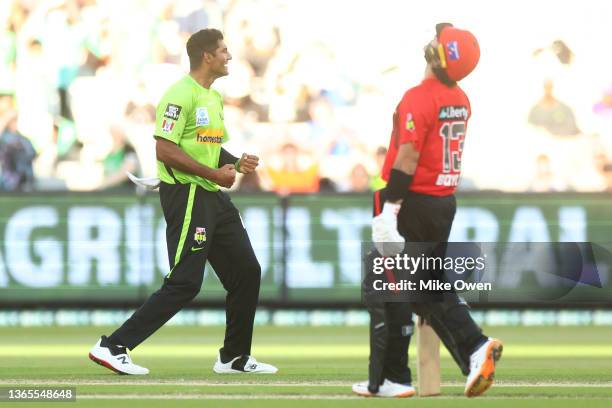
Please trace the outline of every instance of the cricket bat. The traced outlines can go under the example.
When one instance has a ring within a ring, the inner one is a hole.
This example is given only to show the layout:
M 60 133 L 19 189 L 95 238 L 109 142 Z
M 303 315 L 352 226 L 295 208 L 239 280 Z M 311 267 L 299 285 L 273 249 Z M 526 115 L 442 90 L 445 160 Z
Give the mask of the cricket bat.
M 440 340 L 432 327 L 427 324 L 420 316 L 417 325 L 417 366 L 418 388 L 419 396 L 431 396 L 440 395 L 441 376 L 440 369 Z

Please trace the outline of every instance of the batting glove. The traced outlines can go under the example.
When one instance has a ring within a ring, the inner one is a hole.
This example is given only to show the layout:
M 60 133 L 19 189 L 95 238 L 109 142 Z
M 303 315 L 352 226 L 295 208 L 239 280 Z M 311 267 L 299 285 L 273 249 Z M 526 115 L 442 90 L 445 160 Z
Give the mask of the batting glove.
M 399 233 L 397 227 L 397 218 L 401 205 L 385 202 L 381 213 L 373 218 L 372 223 L 372 240 L 379 253 L 384 256 L 393 256 L 404 251 L 405 239 Z

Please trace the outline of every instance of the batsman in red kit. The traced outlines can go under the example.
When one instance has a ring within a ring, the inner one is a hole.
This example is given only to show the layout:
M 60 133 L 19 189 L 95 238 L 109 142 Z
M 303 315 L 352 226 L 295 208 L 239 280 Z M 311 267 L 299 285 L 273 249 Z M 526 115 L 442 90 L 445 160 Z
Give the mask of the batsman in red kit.
M 394 256 L 403 250 L 405 242 L 447 242 L 456 210 L 455 192 L 460 177 L 462 153 L 471 111 L 469 99 L 457 83 L 473 71 L 480 57 L 479 44 L 472 33 L 454 27 L 446 22 L 436 26 L 436 36 L 425 47 L 426 73 L 422 82 L 405 93 L 393 116 L 393 129 L 382 174 L 387 183 L 386 188 L 375 193 L 372 232 L 377 254 L 387 257 Z M 480 395 L 490 387 L 493 381 L 496 360 L 500 358 L 503 347 L 499 340 L 486 337 L 470 315 L 467 304 L 452 291 L 433 301 L 409 302 L 366 302 L 370 315 L 370 348 L 369 381 L 354 384 L 353 391 L 362 396 L 409 397 L 415 394 L 407 358 L 409 342 L 414 329 L 412 313 L 416 313 L 429 323 L 448 350 L 467 379 L 464 395 L 471 397 Z

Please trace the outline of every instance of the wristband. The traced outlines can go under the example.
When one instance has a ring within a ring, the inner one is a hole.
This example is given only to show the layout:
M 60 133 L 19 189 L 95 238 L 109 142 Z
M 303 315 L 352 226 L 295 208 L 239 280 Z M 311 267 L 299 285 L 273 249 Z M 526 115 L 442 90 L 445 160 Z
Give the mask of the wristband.
M 390 201 L 394 201 L 399 200 L 405 198 L 408 192 L 413 179 L 413 175 L 410 175 L 400 170 L 393 168 L 391 171 L 386 190 L 387 195 L 386 199 Z

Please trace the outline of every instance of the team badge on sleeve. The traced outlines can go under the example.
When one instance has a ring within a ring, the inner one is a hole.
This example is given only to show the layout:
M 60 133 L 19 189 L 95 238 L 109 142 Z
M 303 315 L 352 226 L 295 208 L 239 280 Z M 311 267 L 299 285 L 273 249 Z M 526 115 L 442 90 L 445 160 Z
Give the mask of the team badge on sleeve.
M 200 245 L 204 242 L 206 241 L 206 231 L 204 227 L 196 227 L 194 236 L 194 240 Z
M 166 119 L 164 119 L 162 125 L 162 131 L 168 133 L 172 132 L 172 131 L 174 127 L 174 122 Z
M 210 124 L 210 120 L 208 110 L 206 107 L 198 107 L 196 110 L 196 126 L 207 126 Z
M 164 113 L 164 117 L 170 119 L 174 120 L 178 120 L 182 107 L 178 105 L 168 103 L 166 109 Z
M 415 127 L 413 116 L 410 112 L 406 116 L 406 120 L 405 129 L 409 131 L 414 131 Z

